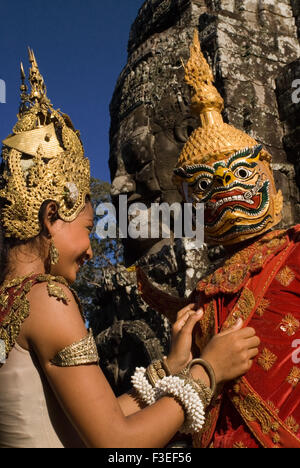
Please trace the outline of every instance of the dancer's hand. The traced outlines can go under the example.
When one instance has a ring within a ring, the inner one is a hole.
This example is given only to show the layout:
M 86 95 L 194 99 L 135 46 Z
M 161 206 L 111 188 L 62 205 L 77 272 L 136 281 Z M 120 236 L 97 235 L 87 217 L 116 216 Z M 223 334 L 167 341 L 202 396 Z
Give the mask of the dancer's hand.
M 202 352 L 201 357 L 209 362 L 212 366 L 215 372 L 217 383 L 232 380 L 248 372 L 252 366 L 254 357 L 258 354 L 258 347 L 260 344 L 260 339 L 257 337 L 254 329 L 249 327 L 242 329 L 243 322 L 240 318 L 234 326 L 214 336 Z
M 195 324 L 203 317 L 203 309 L 196 310 L 195 304 L 190 304 L 179 311 L 177 315 L 177 319 L 172 328 L 172 340 L 171 351 L 167 359 L 168 366 L 172 374 L 175 374 L 181 371 L 188 363 L 192 358 L 191 350 L 192 344 L 192 334 Z

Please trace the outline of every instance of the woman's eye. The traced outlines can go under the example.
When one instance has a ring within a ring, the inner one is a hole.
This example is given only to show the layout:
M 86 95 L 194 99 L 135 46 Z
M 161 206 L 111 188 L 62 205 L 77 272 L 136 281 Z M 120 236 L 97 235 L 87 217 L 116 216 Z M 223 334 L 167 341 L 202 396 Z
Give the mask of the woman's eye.
M 244 179 L 245 179 L 251 176 L 253 172 L 245 168 L 241 167 L 237 169 L 234 174 L 237 178 Z
M 208 188 L 211 183 L 211 180 L 209 179 L 200 179 L 198 182 L 198 189 L 202 191 L 204 191 Z

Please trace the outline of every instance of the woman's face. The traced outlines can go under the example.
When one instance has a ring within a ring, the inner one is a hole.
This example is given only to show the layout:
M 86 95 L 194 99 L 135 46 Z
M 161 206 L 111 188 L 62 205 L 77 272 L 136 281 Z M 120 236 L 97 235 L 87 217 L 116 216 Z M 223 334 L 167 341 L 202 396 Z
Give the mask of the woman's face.
M 85 207 L 74 221 L 70 222 L 65 222 L 61 220 L 58 220 L 54 222 L 51 228 L 51 233 L 54 244 L 59 253 L 59 260 L 57 264 L 51 266 L 51 274 L 55 276 L 63 276 L 68 282 L 70 284 L 76 280 L 76 276 L 84 262 L 91 259 L 93 255 L 90 242 L 90 234 L 93 227 L 93 209 L 91 203 L 87 202 Z

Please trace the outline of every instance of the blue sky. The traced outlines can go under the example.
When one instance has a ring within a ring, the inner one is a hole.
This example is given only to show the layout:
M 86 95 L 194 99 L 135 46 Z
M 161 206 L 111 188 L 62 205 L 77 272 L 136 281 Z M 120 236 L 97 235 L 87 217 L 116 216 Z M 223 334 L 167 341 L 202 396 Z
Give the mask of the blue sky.
M 109 105 L 117 79 L 127 60 L 127 45 L 131 25 L 145 0 L 53 0 L 46 2 L 39 0 L 0 0 L 1 25 L 0 30 L 0 79 L 6 82 L 6 104 L 0 104 L 0 137 L 1 141 L 9 134 L 16 121 L 19 102 L 19 91 L 20 81 L 19 64 L 22 60 L 27 73 L 28 69 L 27 45 L 34 50 L 41 72 L 45 80 L 49 97 L 55 107 L 70 115 L 76 128 L 80 130 L 86 154 L 90 158 L 92 175 L 106 181 L 110 181 L 108 165 L 109 149 L 109 128 L 110 122 Z

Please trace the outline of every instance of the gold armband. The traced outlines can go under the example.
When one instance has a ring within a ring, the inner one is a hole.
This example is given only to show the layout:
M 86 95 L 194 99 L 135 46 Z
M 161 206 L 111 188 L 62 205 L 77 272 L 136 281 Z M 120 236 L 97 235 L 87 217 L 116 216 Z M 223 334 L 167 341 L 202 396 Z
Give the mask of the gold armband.
M 60 367 L 70 367 L 84 365 L 86 364 L 99 363 L 99 358 L 96 344 L 91 329 L 90 329 L 88 335 L 79 341 L 72 344 L 57 353 L 55 357 L 50 361 L 54 365 Z

